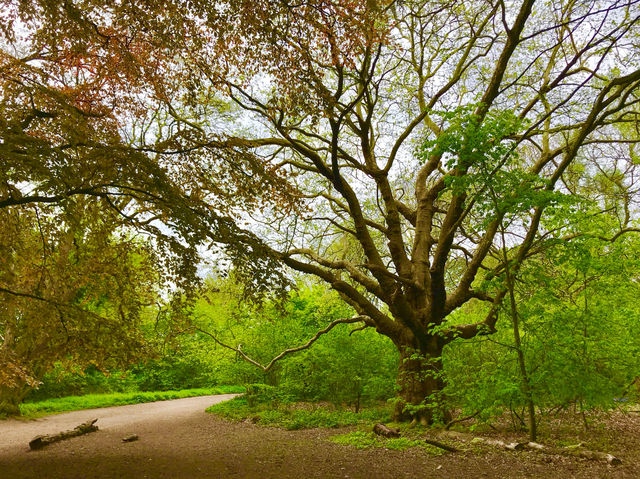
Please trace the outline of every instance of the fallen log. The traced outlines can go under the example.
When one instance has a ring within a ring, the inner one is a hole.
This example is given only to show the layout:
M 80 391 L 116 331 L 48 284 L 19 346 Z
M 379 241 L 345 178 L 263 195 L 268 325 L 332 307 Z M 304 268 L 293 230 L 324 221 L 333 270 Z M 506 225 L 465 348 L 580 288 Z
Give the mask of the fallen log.
M 449 452 L 459 452 L 459 449 L 456 448 L 435 440 L 423 438 L 423 441 L 431 445 L 439 448 Z
M 583 449 L 576 447 L 570 447 L 562 448 L 544 445 L 532 442 L 525 443 L 525 448 L 548 454 L 570 456 L 579 457 L 591 460 L 603 461 L 613 466 L 621 465 L 622 461 L 611 454 L 598 451 L 594 451 Z
M 136 434 L 132 434 L 128 436 L 127 436 L 122 439 L 123 442 L 133 442 L 138 440 L 139 438 L 140 437 Z
M 481 443 L 498 447 L 502 449 L 517 451 L 524 449 L 524 443 L 512 442 L 508 443 L 500 440 L 476 436 L 466 433 L 461 433 L 463 432 L 444 430 L 446 431 L 441 431 L 440 435 L 462 442 Z
M 558 447 L 548 446 L 533 442 L 519 442 L 507 443 L 499 440 L 481 437 L 475 437 L 469 434 L 456 431 L 444 431 L 440 434 L 462 442 L 481 443 L 495 446 L 504 449 L 518 451 L 526 449 L 546 454 L 555 455 L 560 455 L 570 457 L 576 457 L 605 462 L 610 465 L 615 466 L 619 465 L 623 462 L 612 454 L 584 449 L 582 444 L 562 448 Z
M 53 435 L 43 435 L 37 436 L 28 443 L 31 450 L 38 450 L 52 443 L 93 432 L 98 430 L 98 426 L 95 425 L 98 419 L 97 418 L 76 426 L 73 430 L 66 431 Z
M 499 440 L 481 437 L 474 437 L 471 442 L 473 443 L 477 443 L 479 442 L 491 445 L 504 449 L 508 450 L 517 451 L 523 450 L 525 446 L 524 443 L 515 442 L 507 443 L 503 441 Z
M 400 437 L 400 433 L 398 429 L 391 428 L 381 423 L 376 423 L 373 428 L 373 432 L 378 435 L 389 438 L 396 438 Z

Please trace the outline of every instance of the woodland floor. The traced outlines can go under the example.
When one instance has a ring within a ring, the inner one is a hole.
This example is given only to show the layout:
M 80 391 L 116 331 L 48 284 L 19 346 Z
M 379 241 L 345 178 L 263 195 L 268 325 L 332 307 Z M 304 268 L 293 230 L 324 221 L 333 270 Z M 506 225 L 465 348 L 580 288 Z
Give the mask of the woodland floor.
M 10 420 L 0 421 L 0 479 L 39 478 L 46 479 L 71 478 L 404 478 L 640 478 L 640 414 L 615 414 L 603 419 L 581 438 L 620 458 L 623 464 L 615 467 L 588 460 L 523 451 L 515 452 L 498 450 L 489 446 L 473 445 L 465 452 L 433 456 L 419 448 L 400 451 L 381 449 L 358 449 L 329 442 L 328 437 L 354 429 L 317 429 L 293 431 L 261 427 L 248 423 L 227 422 L 203 411 L 208 406 L 233 395 L 220 395 L 74 412 L 27 421 Z M 50 445 L 40 451 L 29 451 L 28 441 L 38 434 L 51 434 L 70 429 L 83 422 L 97 417 L 100 431 Z M 548 440 L 567 435 L 563 421 L 545 426 L 551 429 Z M 139 441 L 124 443 L 121 439 L 129 434 L 139 434 Z M 501 439 L 510 440 L 516 437 L 495 432 Z

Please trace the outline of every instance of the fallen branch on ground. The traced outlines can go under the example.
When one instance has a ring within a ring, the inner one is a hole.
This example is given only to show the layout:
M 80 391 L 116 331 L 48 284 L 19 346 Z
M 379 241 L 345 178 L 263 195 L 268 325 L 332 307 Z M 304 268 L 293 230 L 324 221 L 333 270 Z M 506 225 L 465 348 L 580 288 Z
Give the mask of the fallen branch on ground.
M 455 431 L 443 431 L 443 435 L 454 438 L 462 442 L 482 443 L 508 450 L 519 451 L 526 449 L 546 454 L 555 455 L 560 455 L 570 457 L 578 457 L 598 461 L 603 461 L 613 466 L 621 465 L 622 461 L 611 454 L 598 451 L 594 451 L 582 448 L 582 444 L 570 447 L 558 447 L 548 446 L 533 442 L 520 442 L 506 443 L 502 441 L 494 439 L 475 436 Z
M 459 452 L 459 449 L 456 448 L 435 440 L 425 438 L 421 439 L 426 443 L 444 450 L 450 452 Z
M 376 423 L 373 428 L 373 432 L 378 435 L 389 438 L 397 438 L 401 436 L 400 431 L 395 428 L 391 428 L 381 423 Z M 442 449 L 449 452 L 457 452 L 460 451 L 456 448 L 435 440 L 426 438 L 421 438 L 424 442 L 431 445 Z
M 507 443 L 503 441 L 494 439 L 479 437 L 473 438 L 472 443 L 476 443 L 480 442 L 498 447 L 502 449 L 517 451 L 524 449 L 524 444 L 516 442 Z
M 95 425 L 98 419 L 97 418 L 76 426 L 73 430 L 66 431 L 53 435 L 42 435 L 36 437 L 29 442 L 29 446 L 31 450 L 35 450 L 40 449 L 52 443 L 93 432 L 98 430 L 98 426 Z
M 547 446 L 532 442 L 524 443 L 525 448 L 548 454 L 580 457 L 586 459 L 606 462 L 610 465 L 615 466 L 620 465 L 622 461 L 611 454 L 598 451 L 594 451 L 572 447 L 563 448 Z

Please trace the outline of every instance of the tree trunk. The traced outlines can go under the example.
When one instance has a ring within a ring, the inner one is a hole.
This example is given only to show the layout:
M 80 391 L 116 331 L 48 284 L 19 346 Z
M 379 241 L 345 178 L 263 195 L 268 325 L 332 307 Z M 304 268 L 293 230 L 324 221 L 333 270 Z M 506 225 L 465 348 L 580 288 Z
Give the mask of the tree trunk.
M 414 422 L 424 425 L 429 425 L 439 421 L 448 421 L 450 416 L 443 403 L 442 391 L 445 384 L 442 372 L 441 354 L 443 348 L 435 346 L 418 349 L 404 346 L 400 348 L 399 372 L 397 380 L 398 394 L 392 419 L 396 422 Z
M 0 416 L 16 416 L 20 415 L 19 405 L 29 391 L 29 387 L 10 387 L 2 385 L 4 386 L 0 386 Z
M 521 377 L 522 383 L 522 390 L 524 395 L 529 417 L 529 440 L 534 443 L 537 439 L 537 426 L 533 396 L 531 384 L 527 368 L 521 339 L 520 328 L 520 323 L 515 296 L 515 284 L 509 264 L 505 238 L 504 229 L 502 229 L 503 250 L 505 269 L 510 302 L 510 310 L 513 328 L 514 340 Z

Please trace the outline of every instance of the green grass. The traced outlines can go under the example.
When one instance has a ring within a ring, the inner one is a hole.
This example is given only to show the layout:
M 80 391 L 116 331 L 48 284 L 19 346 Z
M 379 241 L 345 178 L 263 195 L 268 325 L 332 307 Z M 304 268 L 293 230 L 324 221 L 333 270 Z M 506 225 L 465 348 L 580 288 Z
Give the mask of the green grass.
M 211 406 L 207 411 L 227 419 L 238 421 L 249 419 L 258 425 L 281 427 L 290 430 L 313 428 L 333 428 L 361 424 L 371 424 L 377 422 L 390 420 L 388 407 L 366 408 L 357 413 L 343 409 L 309 404 L 305 403 L 282 404 L 275 406 L 268 404 L 261 404 L 250 408 L 245 397 L 239 397 L 232 400 Z
M 20 409 L 21 415 L 25 417 L 38 417 L 46 415 L 70 411 L 141 403 L 182 398 L 216 394 L 243 393 L 245 388 L 238 386 L 218 386 L 218 387 L 199 389 L 189 389 L 173 391 L 133 392 L 126 393 L 94 394 L 79 396 L 71 396 L 21 404 Z
M 373 447 L 390 449 L 402 451 L 411 448 L 419 447 L 432 455 L 442 455 L 445 451 L 418 439 L 413 439 L 405 437 L 393 438 L 384 438 L 376 435 L 372 432 L 358 431 L 354 431 L 346 434 L 337 435 L 330 438 L 331 441 L 337 444 L 353 446 L 359 449 L 364 449 Z

